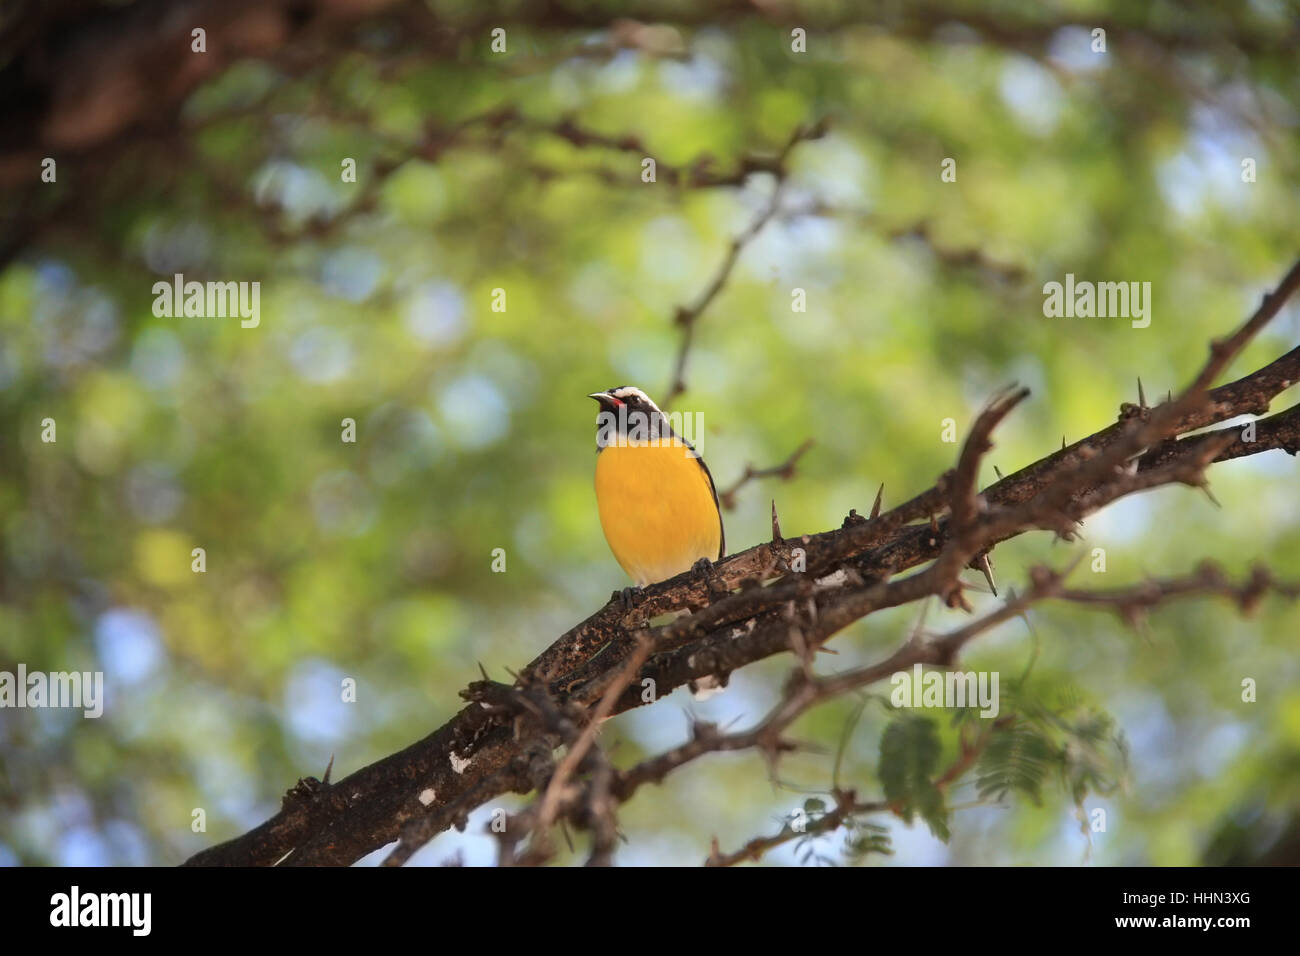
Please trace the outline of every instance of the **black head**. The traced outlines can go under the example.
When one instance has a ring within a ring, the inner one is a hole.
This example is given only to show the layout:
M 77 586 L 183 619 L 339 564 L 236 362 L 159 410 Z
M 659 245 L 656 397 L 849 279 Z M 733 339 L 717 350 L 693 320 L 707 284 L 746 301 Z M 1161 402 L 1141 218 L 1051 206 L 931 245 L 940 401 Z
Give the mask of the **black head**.
M 603 447 L 613 441 L 616 436 L 629 439 L 636 443 L 640 441 L 662 439 L 679 441 L 668 420 L 654 402 L 641 389 L 631 386 L 618 386 L 603 392 L 592 393 L 588 396 L 600 404 L 600 413 L 597 420 L 597 447 Z
M 640 389 L 632 386 L 618 386 L 603 392 L 592 393 L 588 396 L 598 402 L 601 410 L 619 414 L 621 409 L 626 409 L 627 413 L 640 412 L 647 416 L 662 416 L 662 413 L 656 404 Z

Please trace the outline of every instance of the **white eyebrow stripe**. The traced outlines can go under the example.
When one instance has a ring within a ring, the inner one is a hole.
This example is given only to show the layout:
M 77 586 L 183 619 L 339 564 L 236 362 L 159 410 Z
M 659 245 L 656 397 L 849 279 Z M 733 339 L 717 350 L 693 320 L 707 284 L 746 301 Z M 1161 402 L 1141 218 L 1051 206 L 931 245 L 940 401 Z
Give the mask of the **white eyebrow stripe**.
M 635 397 L 645 402 L 654 411 L 662 413 L 656 404 L 641 389 L 630 386 L 625 386 L 614 389 L 609 393 L 614 397 L 620 399 L 625 399 Z

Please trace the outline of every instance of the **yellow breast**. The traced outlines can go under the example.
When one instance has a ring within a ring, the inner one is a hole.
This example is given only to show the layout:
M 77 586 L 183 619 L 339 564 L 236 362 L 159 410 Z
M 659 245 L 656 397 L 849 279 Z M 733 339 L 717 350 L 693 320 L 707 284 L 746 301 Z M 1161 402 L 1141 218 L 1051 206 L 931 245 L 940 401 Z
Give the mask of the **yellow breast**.
M 605 537 L 616 559 L 638 586 L 662 581 L 690 568 L 700 557 L 716 560 L 722 556 L 722 527 L 710 479 L 703 465 L 683 444 L 666 443 L 655 446 L 609 445 L 598 452 L 595 485 L 600 518 Z

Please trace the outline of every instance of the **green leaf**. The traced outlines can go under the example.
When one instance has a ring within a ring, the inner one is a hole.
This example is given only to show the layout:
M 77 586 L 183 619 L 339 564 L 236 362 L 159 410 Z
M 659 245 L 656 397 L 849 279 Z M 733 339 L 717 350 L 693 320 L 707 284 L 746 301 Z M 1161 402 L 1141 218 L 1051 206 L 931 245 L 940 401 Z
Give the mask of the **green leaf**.
M 981 755 L 978 767 L 977 789 L 982 798 L 1002 799 L 1010 790 L 1022 793 L 1036 805 L 1040 803 L 1042 782 L 1053 766 L 1059 763 L 1060 754 L 1051 741 L 1032 728 L 1022 723 L 996 732 Z
M 942 794 L 934 784 L 932 778 L 937 767 L 941 751 L 941 744 L 935 722 L 929 717 L 909 715 L 893 721 L 883 732 L 880 747 L 880 777 L 887 800 L 896 805 L 901 816 L 910 824 L 915 814 L 924 819 L 935 836 L 944 841 L 948 840 L 947 809 Z

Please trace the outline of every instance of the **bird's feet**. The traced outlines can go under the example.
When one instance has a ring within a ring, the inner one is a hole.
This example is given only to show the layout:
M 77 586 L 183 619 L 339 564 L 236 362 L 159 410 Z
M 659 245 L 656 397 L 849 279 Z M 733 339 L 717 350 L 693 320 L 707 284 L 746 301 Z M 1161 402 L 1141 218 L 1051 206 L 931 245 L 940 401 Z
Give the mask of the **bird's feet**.
M 630 586 L 618 591 L 614 591 L 610 599 L 618 601 L 621 610 L 626 613 L 632 609 L 636 602 L 636 599 L 643 589 L 636 586 Z
M 692 565 L 691 572 L 697 579 L 703 583 L 709 594 L 718 597 L 725 595 L 727 591 L 716 574 L 716 564 L 707 557 L 702 557 Z

